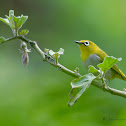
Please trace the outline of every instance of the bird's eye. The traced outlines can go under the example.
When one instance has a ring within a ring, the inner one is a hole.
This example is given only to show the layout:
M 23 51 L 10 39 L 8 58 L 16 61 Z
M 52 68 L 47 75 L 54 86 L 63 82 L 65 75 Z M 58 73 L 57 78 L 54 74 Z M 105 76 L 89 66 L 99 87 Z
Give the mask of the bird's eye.
M 87 41 L 85 41 L 84 44 L 85 46 L 89 46 L 89 42 Z

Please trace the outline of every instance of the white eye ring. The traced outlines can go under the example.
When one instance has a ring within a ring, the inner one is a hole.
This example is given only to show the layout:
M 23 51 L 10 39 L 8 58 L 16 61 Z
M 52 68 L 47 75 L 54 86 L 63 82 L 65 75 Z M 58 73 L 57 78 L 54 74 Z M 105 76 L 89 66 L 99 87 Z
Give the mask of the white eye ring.
M 85 46 L 89 46 L 89 41 L 85 41 L 84 44 Z

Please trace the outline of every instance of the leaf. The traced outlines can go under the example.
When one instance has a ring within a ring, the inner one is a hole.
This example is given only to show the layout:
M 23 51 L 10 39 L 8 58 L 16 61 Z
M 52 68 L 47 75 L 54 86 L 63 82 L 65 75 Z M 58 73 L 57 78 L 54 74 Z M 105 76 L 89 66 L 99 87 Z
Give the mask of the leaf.
M 69 95 L 70 99 L 68 103 L 69 106 L 72 106 L 83 93 L 88 87 L 89 89 L 89 87 L 91 83 L 96 77 L 91 73 L 88 74 L 83 76 L 79 78 L 73 80 L 71 83 L 72 88 L 70 94 Z
M 14 10 L 10 10 L 9 12 L 9 16 L 5 15 L 6 18 L 1 18 L 0 16 L 0 20 L 6 24 L 10 26 L 11 30 L 12 29 L 16 28 L 14 26 L 13 16 L 14 14 Z
M 15 25 L 15 29 L 18 30 L 22 27 L 23 24 L 27 21 L 28 17 L 29 16 L 25 16 L 21 15 L 22 16 L 13 16 L 14 23 Z
M 95 73 L 100 71 L 98 70 L 94 67 L 95 66 L 90 65 L 87 67 L 89 68 L 88 71 L 90 73 Z
M 28 17 L 29 16 L 25 16 L 21 15 L 21 21 L 22 25 L 27 21 Z
M 15 35 L 14 31 L 18 31 L 26 21 L 28 18 L 28 16 L 22 16 L 24 15 L 18 16 L 14 16 L 14 10 L 10 10 L 9 12 L 9 16 L 5 15 L 6 18 L 0 18 L 0 20 L 8 25 L 9 25 Z
M 52 57 L 55 53 L 53 50 L 49 50 L 49 53 Z
M 71 83 L 72 88 L 74 88 L 82 86 L 85 84 L 89 83 L 95 78 L 97 78 L 91 73 L 89 73 L 81 77 L 74 79 Z
M 72 88 L 69 95 L 70 101 L 69 99 L 68 106 L 72 107 L 71 106 L 76 103 L 77 99 L 83 94 L 84 90 L 83 91 L 83 86 L 75 88 Z
M 22 17 L 18 16 L 14 16 L 13 14 L 13 19 L 16 24 L 17 24 L 17 23 L 20 19 Z
M 0 38 L 0 43 L 4 42 L 6 40 L 2 35 Z
M 49 49 L 45 48 L 44 49 L 45 53 L 48 54 L 49 53 Z
M 58 63 L 58 57 L 59 59 L 61 54 L 62 56 L 64 52 L 64 49 L 60 48 L 58 52 L 55 52 L 51 50 L 49 50 L 49 54 L 54 58 L 55 58 L 56 64 Z
M 104 73 L 108 70 L 115 64 L 119 61 L 123 60 L 121 59 L 123 58 L 116 58 L 112 56 L 108 56 L 106 57 L 105 57 L 104 61 L 101 63 L 97 65 L 100 69 L 100 70 L 104 72 Z
M 29 30 L 27 29 L 23 29 L 25 30 L 21 30 L 20 35 L 22 35 L 23 36 L 28 34 L 29 32 Z
M 1 18 L 0 16 L 0 21 L 1 21 L 6 24 L 9 25 L 9 20 L 5 18 Z
M 77 66 L 75 70 L 74 69 L 75 73 L 79 73 L 79 68 Z
M 65 54 L 64 53 L 64 49 L 62 48 L 61 47 L 57 53 L 61 55 Z
M 18 31 L 26 21 L 28 18 L 28 16 L 24 16 L 23 15 L 19 16 L 15 17 L 17 16 L 13 16 L 13 18 L 15 25 L 15 27 Z
M 54 52 L 53 50 L 49 50 L 49 54 L 55 58 L 57 59 L 61 56 L 57 53 L 59 52 Z
M 57 59 L 61 56 L 57 53 L 57 52 L 52 56 Z
M 10 18 L 13 14 L 14 16 L 14 10 L 9 10 L 9 16 Z
M 9 26 L 12 28 L 10 29 L 15 29 L 15 24 L 13 18 L 14 14 L 14 10 L 10 10 L 9 13 L 9 19 L 8 17 L 9 21 Z

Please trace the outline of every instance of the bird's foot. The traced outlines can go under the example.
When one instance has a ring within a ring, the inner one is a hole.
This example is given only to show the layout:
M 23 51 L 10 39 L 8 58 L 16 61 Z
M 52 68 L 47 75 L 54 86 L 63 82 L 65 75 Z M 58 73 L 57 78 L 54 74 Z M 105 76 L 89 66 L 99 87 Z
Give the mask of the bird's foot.
M 106 85 L 107 87 L 110 81 L 110 79 L 109 79 Z
M 104 91 L 105 87 L 108 87 L 108 85 L 110 81 L 109 79 L 107 83 L 107 85 L 104 81 L 101 85 L 101 86 L 103 89 Z

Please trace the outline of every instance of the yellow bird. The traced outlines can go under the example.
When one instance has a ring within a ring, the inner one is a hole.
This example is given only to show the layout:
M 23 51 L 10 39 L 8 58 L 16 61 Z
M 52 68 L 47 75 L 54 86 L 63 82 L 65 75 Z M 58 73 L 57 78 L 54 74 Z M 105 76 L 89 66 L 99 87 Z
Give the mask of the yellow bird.
M 73 41 L 76 42 L 78 44 L 79 44 L 80 49 L 81 53 L 81 58 L 84 65 L 88 70 L 88 66 L 91 65 L 92 65 L 97 68 L 97 64 L 102 63 L 100 62 L 104 62 L 103 61 L 106 56 L 108 56 L 104 51 L 99 48 L 96 44 L 91 41 L 87 40 L 83 40 L 79 41 Z M 115 78 L 118 78 L 126 81 L 126 77 L 124 73 L 118 68 L 116 64 L 106 72 L 105 77 L 107 80 L 111 80 Z

